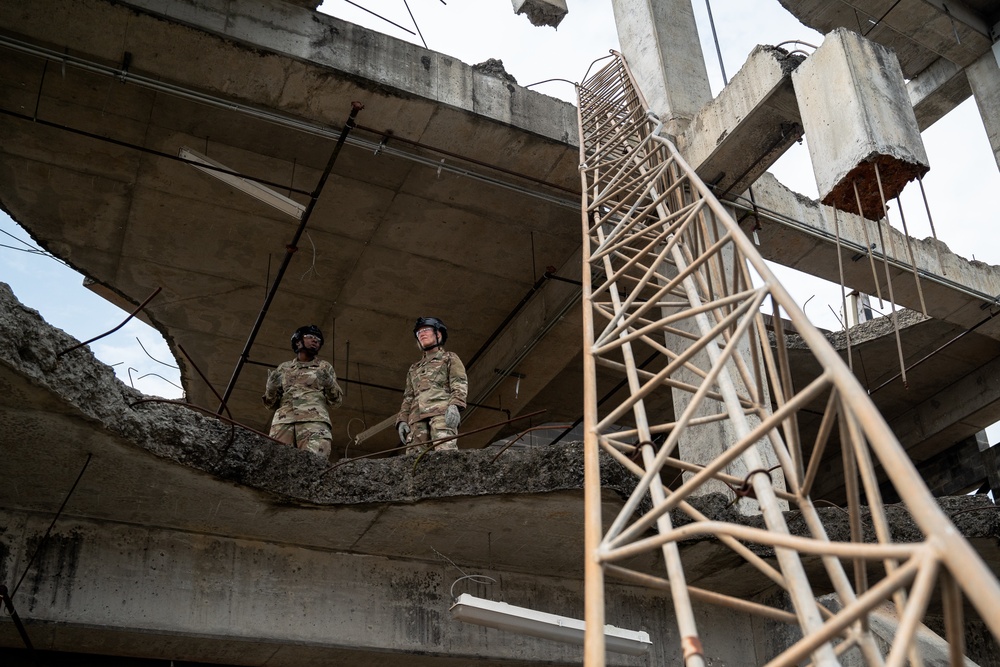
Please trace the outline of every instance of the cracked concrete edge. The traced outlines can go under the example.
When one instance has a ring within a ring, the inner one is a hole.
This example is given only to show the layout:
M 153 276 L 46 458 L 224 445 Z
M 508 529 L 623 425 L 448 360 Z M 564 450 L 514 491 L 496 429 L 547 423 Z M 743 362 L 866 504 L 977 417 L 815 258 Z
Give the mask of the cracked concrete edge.
M 507 450 L 493 463 L 498 448 L 429 453 L 414 467 L 413 457 L 357 459 L 326 473 L 328 464 L 313 455 L 282 446 L 257 433 L 239 428 L 175 403 L 149 397 L 117 380 L 112 368 L 97 360 L 87 346 L 58 357 L 58 353 L 78 343 L 73 337 L 45 322 L 37 311 L 21 304 L 7 285 L 0 282 L 0 365 L 30 384 L 44 398 L 35 406 L 18 405 L 18 409 L 52 410 L 91 421 L 124 447 L 136 447 L 158 457 L 279 498 L 290 504 L 317 505 L 361 505 L 391 502 L 406 503 L 429 499 L 510 494 L 529 494 L 582 489 L 584 470 L 581 443 Z M 977 511 L 996 507 L 988 498 L 967 496 L 937 499 L 947 514 L 962 517 L 955 524 L 967 538 L 1000 538 L 1000 512 Z M 760 517 L 744 517 L 733 508 L 729 497 L 718 493 L 689 499 L 693 506 L 708 518 L 764 527 Z M 608 457 L 602 467 L 602 487 L 625 499 L 637 480 Z M 922 539 L 918 528 L 903 505 L 887 506 L 894 539 L 904 542 Z M 831 540 L 850 540 L 846 511 L 839 508 L 818 509 Z M 809 534 L 805 524 L 794 510 L 786 514 L 792 534 Z M 676 527 L 693 521 L 680 509 L 670 515 Z M 866 527 L 866 541 L 875 538 L 870 526 Z M 774 550 L 758 547 L 760 555 L 771 555 Z
M 868 321 L 852 326 L 849 331 L 851 344 L 857 345 L 893 334 L 894 326 L 891 316 L 880 316 Z M 898 325 L 901 330 L 918 324 L 931 318 L 912 310 L 901 308 L 895 312 Z M 848 332 L 840 330 L 823 333 L 835 350 L 842 351 L 847 349 L 847 342 Z M 786 330 L 785 335 L 786 344 L 789 349 L 809 349 L 808 345 L 800 335 Z M 776 338 L 773 331 L 769 331 L 768 336 L 773 349 Z
M 45 322 L 38 312 L 19 303 L 8 286 L 0 282 L 0 363 L 32 386 L 41 398 L 28 409 L 55 411 L 95 422 L 95 428 L 121 443 L 217 477 L 285 498 L 287 502 L 325 505 L 415 501 L 433 498 L 570 490 L 583 488 L 582 446 L 577 442 L 549 447 L 506 450 L 493 464 L 498 448 L 428 453 L 414 467 L 414 457 L 358 459 L 332 470 L 319 457 L 279 445 L 259 434 L 224 422 L 181 405 L 145 395 L 118 380 L 112 368 L 100 362 L 86 346 L 60 356 L 59 352 L 78 344 L 74 338 Z M 620 466 L 612 464 L 602 467 L 604 487 L 625 497 L 632 488 L 635 480 Z

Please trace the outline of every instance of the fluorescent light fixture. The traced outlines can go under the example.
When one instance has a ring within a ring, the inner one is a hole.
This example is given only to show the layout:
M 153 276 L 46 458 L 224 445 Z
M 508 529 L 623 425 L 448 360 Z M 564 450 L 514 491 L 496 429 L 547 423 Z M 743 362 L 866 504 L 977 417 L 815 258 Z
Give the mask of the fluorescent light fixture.
M 296 201 L 252 180 L 224 171 L 217 171 L 222 169 L 232 172 L 237 171 L 196 152 L 185 146 L 179 150 L 179 157 L 191 162 L 194 167 L 267 204 L 296 219 L 301 219 L 306 207 Z M 206 168 L 198 164 L 217 168 L 215 169 Z
M 468 594 L 461 594 L 455 600 L 450 610 L 454 619 L 485 626 L 552 640 L 583 645 L 585 624 L 582 620 L 574 619 L 475 597 Z M 647 654 L 652 644 L 647 632 L 626 630 L 609 625 L 604 626 L 606 647 L 608 651 L 636 656 Z

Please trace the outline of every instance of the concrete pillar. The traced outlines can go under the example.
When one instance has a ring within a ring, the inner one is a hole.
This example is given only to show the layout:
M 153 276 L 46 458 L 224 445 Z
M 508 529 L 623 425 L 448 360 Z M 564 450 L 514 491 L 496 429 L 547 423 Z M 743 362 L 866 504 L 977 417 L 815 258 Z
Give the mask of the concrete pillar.
M 621 49 L 642 93 L 650 107 L 662 120 L 667 133 L 676 136 L 683 130 L 702 106 L 712 99 L 705 63 L 701 48 L 691 0 L 612 0 Z
M 735 424 L 729 419 L 693 426 L 688 426 L 678 440 L 677 456 L 687 462 L 706 465 L 723 454 L 739 439 Z M 698 497 L 717 493 L 733 498 L 734 491 L 721 481 L 709 480 L 693 496 Z M 706 397 L 695 410 L 694 417 L 701 417 L 725 412 L 725 404 Z M 675 418 L 679 418 L 691 404 L 692 394 L 686 391 L 674 390 L 672 395 Z M 672 350 L 681 351 L 691 346 L 691 339 L 667 332 L 664 336 L 665 345 Z M 750 470 L 742 457 L 738 457 L 724 469 L 726 473 L 745 480 Z M 747 516 L 760 514 L 757 500 L 747 497 L 738 500 L 734 506 L 737 511 Z M 756 447 L 765 468 L 769 469 L 777 465 L 777 458 L 769 446 L 762 443 Z M 747 391 L 734 362 L 730 360 L 727 364 L 729 375 L 739 395 L 746 395 Z M 701 384 L 702 378 L 690 370 L 682 368 L 674 374 L 674 379 L 696 386 Z M 747 366 L 752 368 L 751 345 L 758 345 L 758 341 L 745 338 L 741 342 L 739 352 Z M 701 332 L 693 318 L 674 323 L 675 328 L 700 336 Z M 694 356 L 691 362 L 704 371 L 712 368 L 708 353 L 703 350 Z M 783 490 L 785 486 L 782 470 L 776 469 L 769 473 L 775 488 Z M 761 422 L 756 416 L 748 415 L 747 422 L 751 430 Z M 764 381 L 762 403 L 766 406 L 770 405 L 768 388 Z M 725 266 L 732 266 L 731 245 L 723 261 Z M 674 314 L 676 309 L 664 308 L 664 315 Z M 685 472 L 684 479 L 689 479 L 693 474 Z M 726 281 L 731 284 L 732 277 L 727 274 Z M 781 501 L 786 509 L 788 504 Z M 758 350 L 757 358 L 762 358 Z
M 883 218 L 882 197 L 877 179 L 881 177 L 881 191 L 887 201 L 896 196 L 909 181 L 925 173 L 930 168 L 898 60 L 890 50 L 846 29 L 837 29 L 828 34 L 820 47 L 792 73 L 792 78 L 822 203 L 875 220 Z M 858 195 L 862 210 L 858 211 Z
M 986 131 L 995 160 L 1000 169 L 1000 65 L 998 65 L 998 48 L 994 44 L 994 49 L 986 53 L 966 69 L 966 74 L 984 124 Z

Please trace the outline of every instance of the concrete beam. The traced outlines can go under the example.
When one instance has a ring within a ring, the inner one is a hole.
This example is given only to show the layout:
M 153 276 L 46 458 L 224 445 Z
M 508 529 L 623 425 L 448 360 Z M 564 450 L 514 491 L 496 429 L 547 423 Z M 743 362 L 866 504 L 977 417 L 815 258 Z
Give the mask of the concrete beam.
M 656 113 L 663 122 L 665 132 L 674 136 L 679 135 L 698 112 L 712 97 L 691 0 L 613 0 L 612 4 L 623 54 L 649 109 Z
M 678 146 L 684 157 L 706 183 L 712 184 L 719 196 L 729 192 L 743 192 L 780 157 L 791 144 L 802 137 L 801 121 L 790 74 L 804 59 L 801 55 L 789 55 L 784 49 L 757 45 L 743 66 L 718 96 L 702 108 L 678 140 Z
M 996 163 L 1000 169 L 1000 68 L 996 54 L 992 51 L 987 51 L 984 55 L 966 69 L 968 81 L 974 95 Z
M 804 24 L 824 34 L 840 27 L 863 33 L 866 38 L 890 48 L 896 53 L 906 78 L 914 78 L 941 56 L 963 67 L 972 64 L 991 44 L 986 16 L 973 10 L 971 3 L 945 2 L 941 0 L 903 0 L 891 3 L 875 3 L 862 0 L 782 0 L 782 5 Z M 981 4 L 984 11 L 989 3 Z
M 541 577 L 478 567 L 474 572 L 501 582 L 494 587 L 461 580 L 462 572 L 444 558 L 433 558 L 433 544 L 427 544 L 427 560 L 405 560 L 111 522 L 64 517 L 42 547 L 14 601 L 36 649 L 232 664 L 298 667 L 325 664 L 432 665 L 468 664 L 485 665 L 580 664 L 583 647 L 524 636 L 452 620 L 449 610 L 454 596 L 463 592 L 575 618 L 583 618 L 583 582 L 577 578 Z M 46 515 L 0 510 L 0 568 L 9 587 L 24 569 L 52 519 Z M 656 591 L 611 585 L 607 594 L 608 623 L 631 629 L 666 628 L 675 625 L 672 612 Z M 706 631 L 730 662 L 739 656 L 727 634 L 750 621 L 747 616 L 726 611 L 709 611 Z M 658 631 L 652 654 L 658 664 L 680 653 L 680 640 Z M 0 623 L 0 646 L 17 646 L 17 637 L 7 616 Z M 649 658 L 612 657 L 611 665 L 646 665 Z M 314 512 L 312 523 L 331 519 L 321 512 Z
M 545 107 L 556 101 L 546 96 L 501 82 L 495 77 L 482 74 L 452 57 L 426 49 L 306 8 L 279 3 L 263 3 L 253 0 L 233 0 L 221 8 L 209 0 L 177 0 L 167 3 L 157 0 L 127 0 L 125 4 L 143 12 L 178 21 L 270 53 L 278 54 L 336 70 L 367 82 L 370 87 L 384 87 L 512 125 L 528 124 L 534 133 L 563 141 L 571 141 L 576 135 L 576 115 L 572 105 L 560 102 L 561 111 Z M 302 83 L 277 77 L 269 85 L 277 86 L 272 92 L 284 100 L 296 92 L 288 87 Z M 120 40 L 108 40 L 107 50 L 110 61 L 118 62 L 121 56 L 114 51 L 122 44 Z M 218 82 L 222 90 L 231 89 L 221 78 Z M 220 71 L 215 76 L 224 78 L 228 73 Z M 173 71 L 169 73 L 175 80 L 180 72 Z M 373 123 L 370 113 L 364 122 Z
M 911 457 L 919 460 L 949 444 L 940 440 L 940 435 L 945 428 L 949 428 L 948 437 L 953 443 L 956 438 L 971 437 L 1000 418 L 1000 356 L 980 367 L 977 371 L 946 387 L 942 387 L 938 394 L 914 406 L 890 422 L 890 426 L 902 445 L 909 453 Z M 966 426 L 964 433 L 953 430 L 957 423 Z
M 978 490 L 985 481 L 989 481 L 991 476 L 988 466 L 992 462 L 993 456 L 985 451 L 988 447 L 984 430 L 965 438 L 948 449 L 917 464 L 917 469 L 933 496 L 959 495 Z M 894 489 L 887 489 L 883 486 L 884 499 L 899 499 Z M 995 469 L 992 476 L 996 476 Z
M 940 58 L 907 83 L 907 90 L 920 130 L 923 131 L 967 99 L 972 93 L 964 68 L 944 58 Z
M 764 258 L 836 283 L 840 281 L 836 251 L 836 233 L 833 210 L 786 188 L 770 174 L 766 174 L 754 184 L 755 199 L 761 213 L 761 227 L 757 232 L 760 242 L 759 250 Z M 990 313 L 986 310 L 996 294 L 1000 294 L 1000 267 L 969 261 L 950 252 L 945 244 L 928 239 L 910 239 L 929 315 L 967 328 L 977 324 Z M 839 221 L 845 284 L 866 294 L 887 293 L 881 254 L 885 251 L 893 263 L 890 268 L 897 304 L 916 310 L 921 308 L 906 249 L 904 234 L 884 225 L 885 248 L 877 246 L 874 251 L 877 264 L 874 277 L 864 250 L 869 244 L 880 239 L 874 222 L 841 212 L 838 216 Z M 977 329 L 978 333 L 1000 340 L 1000 322 L 992 321 Z M 740 201 L 741 206 L 750 208 L 749 198 L 745 194 Z
M 502 405 L 514 415 L 528 411 L 524 408 L 556 378 L 580 352 L 579 326 L 581 286 L 570 281 L 579 282 L 581 276 L 580 253 L 552 274 L 557 278 L 547 278 L 537 291 L 533 287 L 519 306 L 519 310 L 505 323 L 495 339 L 482 348 L 478 357 L 470 359 L 467 365 L 473 402 L 480 403 L 490 400 Z M 471 430 L 497 420 L 498 413 L 487 413 L 470 408 L 463 419 L 464 429 Z M 480 438 L 488 442 L 499 431 L 500 427 L 485 432 Z M 556 417 L 550 414 L 540 416 L 540 421 L 549 421 Z M 515 424 L 515 430 L 527 429 L 528 423 Z

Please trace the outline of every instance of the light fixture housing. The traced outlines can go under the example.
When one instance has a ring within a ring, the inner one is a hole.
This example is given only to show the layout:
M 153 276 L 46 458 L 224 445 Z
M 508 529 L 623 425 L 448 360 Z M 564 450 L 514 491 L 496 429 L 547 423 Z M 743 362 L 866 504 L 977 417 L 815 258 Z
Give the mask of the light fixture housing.
M 450 609 L 453 619 L 551 640 L 583 645 L 584 641 L 585 621 L 475 597 L 469 594 L 461 594 L 455 600 Z M 606 650 L 636 656 L 647 655 L 652 645 L 649 635 L 644 631 L 625 630 L 611 625 L 604 625 Z
M 187 161 L 194 167 L 207 174 L 216 178 L 296 219 L 300 219 L 304 213 L 306 206 L 267 187 L 250 179 L 236 174 L 234 170 L 193 150 L 186 146 L 182 146 L 178 153 L 179 157 Z

